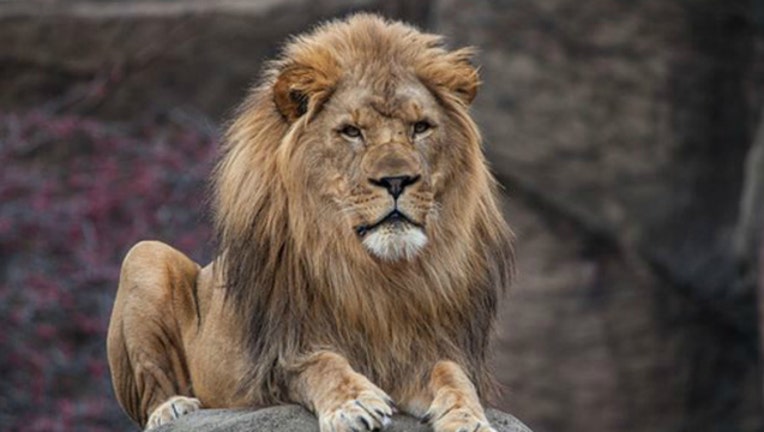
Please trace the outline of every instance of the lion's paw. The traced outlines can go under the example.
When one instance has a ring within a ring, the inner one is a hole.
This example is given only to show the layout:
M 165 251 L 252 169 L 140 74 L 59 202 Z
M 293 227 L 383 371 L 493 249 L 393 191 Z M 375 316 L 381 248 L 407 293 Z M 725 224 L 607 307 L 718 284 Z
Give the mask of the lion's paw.
M 463 408 L 455 408 L 439 413 L 432 411 L 428 412 L 422 419 L 422 423 L 431 423 L 435 432 L 496 432 L 483 416 L 478 415 L 465 407 Z
M 347 401 L 334 410 L 320 417 L 320 426 L 321 432 L 353 432 L 380 431 L 390 424 L 394 410 L 392 401 L 385 393 L 366 390 L 360 393 L 357 398 Z
M 158 426 L 172 421 L 183 415 L 199 410 L 201 406 L 199 399 L 180 396 L 174 396 L 156 408 L 150 416 L 146 425 L 146 431 Z

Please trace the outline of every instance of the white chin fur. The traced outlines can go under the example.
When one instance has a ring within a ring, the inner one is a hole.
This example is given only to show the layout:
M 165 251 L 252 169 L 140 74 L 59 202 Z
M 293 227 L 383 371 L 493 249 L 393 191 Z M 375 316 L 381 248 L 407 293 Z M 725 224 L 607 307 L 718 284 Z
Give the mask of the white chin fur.
M 373 254 L 382 259 L 393 261 L 401 259 L 412 259 L 426 244 L 428 239 L 423 230 L 418 227 L 408 225 L 404 227 L 394 227 L 382 226 L 367 234 L 363 240 L 363 245 Z

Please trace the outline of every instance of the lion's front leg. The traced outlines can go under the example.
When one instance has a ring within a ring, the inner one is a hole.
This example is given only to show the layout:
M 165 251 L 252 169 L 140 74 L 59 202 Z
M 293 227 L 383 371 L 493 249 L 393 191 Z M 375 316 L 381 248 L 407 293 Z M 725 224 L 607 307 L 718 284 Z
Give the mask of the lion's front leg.
M 429 386 L 433 399 L 429 409 L 422 420 L 428 422 L 433 426 L 435 432 L 495 432 L 488 422 L 474 386 L 460 366 L 450 361 L 440 361 L 432 369 Z
M 320 352 L 313 355 L 301 365 L 290 385 L 294 399 L 315 412 L 319 420 L 321 432 L 364 431 L 379 430 L 390 423 L 393 412 L 393 401 L 387 394 L 362 375 L 354 371 L 344 357 L 330 352 Z
M 120 405 L 138 423 L 149 428 L 168 422 L 180 416 L 200 408 L 200 401 L 193 396 L 191 379 L 189 375 L 184 335 L 196 328 L 197 308 L 193 292 L 200 268 L 182 253 L 160 242 L 140 242 L 130 250 L 123 263 L 118 290 L 108 331 L 107 349 L 114 390 Z

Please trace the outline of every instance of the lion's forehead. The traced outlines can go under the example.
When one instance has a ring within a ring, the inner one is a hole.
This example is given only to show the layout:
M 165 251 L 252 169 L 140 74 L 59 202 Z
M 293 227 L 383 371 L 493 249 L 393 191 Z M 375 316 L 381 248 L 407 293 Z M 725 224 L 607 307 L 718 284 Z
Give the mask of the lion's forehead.
M 344 120 L 362 126 L 369 126 L 377 124 L 391 124 L 397 121 L 411 122 L 420 120 L 426 117 L 436 120 L 439 115 L 439 108 L 434 98 L 421 83 L 408 81 L 397 82 L 392 90 L 388 89 L 380 89 L 364 85 L 364 81 L 356 82 L 351 81 L 338 90 L 333 98 L 333 105 L 338 114 L 345 116 Z

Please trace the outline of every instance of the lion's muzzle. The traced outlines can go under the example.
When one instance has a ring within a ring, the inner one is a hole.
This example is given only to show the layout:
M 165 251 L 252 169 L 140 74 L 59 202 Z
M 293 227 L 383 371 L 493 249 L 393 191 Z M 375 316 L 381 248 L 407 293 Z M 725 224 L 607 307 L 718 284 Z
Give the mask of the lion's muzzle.
M 356 231 L 367 250 L 377 257 L 387 260 L 394 261 L 401 259 L 413 259 L 426 244 L 428 239 L 425 233 L 423 225 L 413 220 L 407 215 L 396 208 L 381 219 L 371 224 L 358 226 Z

